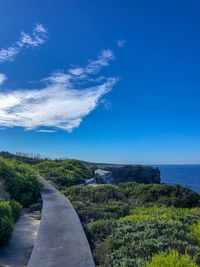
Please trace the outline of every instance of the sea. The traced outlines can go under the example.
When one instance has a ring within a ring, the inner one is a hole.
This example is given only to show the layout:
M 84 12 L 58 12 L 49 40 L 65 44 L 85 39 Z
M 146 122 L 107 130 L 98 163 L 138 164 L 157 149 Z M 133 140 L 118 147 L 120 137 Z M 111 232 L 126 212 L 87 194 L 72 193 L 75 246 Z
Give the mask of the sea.
M 161 183 L 175 184 L 179 184 L 185 187 L 187 187 L 195 191 L 200 193 L 200 165 L 157 165 L 156 168 L 157 166 L 160 170 L 161 174 Z

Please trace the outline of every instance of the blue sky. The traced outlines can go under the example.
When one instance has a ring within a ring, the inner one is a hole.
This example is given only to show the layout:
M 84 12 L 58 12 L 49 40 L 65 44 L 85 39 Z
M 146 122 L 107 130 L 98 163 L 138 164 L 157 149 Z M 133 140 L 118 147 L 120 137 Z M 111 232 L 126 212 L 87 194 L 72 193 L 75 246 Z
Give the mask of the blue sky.
M 199 103 L 200 95 L 200 5 L 199 1 L 138 1 L 72 0 L 42 1 L 24 0 L 18 1 L 0 0 L 0 150 L 40 153 L 42 155 L 56 157 L 68 157 L 100 162 L 145 163 L 182 163 L 200 164 L 200 107 Z

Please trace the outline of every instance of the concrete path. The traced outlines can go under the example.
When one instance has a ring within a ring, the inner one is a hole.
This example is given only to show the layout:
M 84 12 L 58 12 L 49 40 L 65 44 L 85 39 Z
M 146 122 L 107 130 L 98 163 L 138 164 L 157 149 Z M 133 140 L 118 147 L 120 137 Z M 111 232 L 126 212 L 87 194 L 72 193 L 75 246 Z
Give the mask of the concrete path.
M 15 227 L 12 238 L 9 242 L 2 247 L 0 249 L 0 266 L 13 267 L 22 267 L 27 266 L 33 247 L 40 221 L 35 219 L 29 214 L 25 214 L 19 217 L 19 219 L 15 225 Z
M 40 225 L 32 254 L 27 267 L 93 267 L 95 266 L 89 245 L 84 231 L 81 224 L 78 216 L 70 201 L 50 184 L 42 178 L 42 180 L 44 187 L 41 192 L 43 203 L 42 216 Z

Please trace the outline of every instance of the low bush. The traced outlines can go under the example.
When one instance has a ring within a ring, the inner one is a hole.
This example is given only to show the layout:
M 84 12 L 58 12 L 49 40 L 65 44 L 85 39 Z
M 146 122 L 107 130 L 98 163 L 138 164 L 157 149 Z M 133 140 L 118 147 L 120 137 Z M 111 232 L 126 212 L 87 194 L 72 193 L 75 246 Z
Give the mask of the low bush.
M 94 253 L 96 262 L 101 265 L 106 264 L 105 266 L 132 266 L 137 267 L 142 266 L 152 258 L 155 253 L 166 252 L 170 249 L 174 249 L 179 251 L 183 255 L 186 251 L 192 257 L 200 254 L 200 248 L 196 243 L 194 237 L 190 234 L 182 223 L 169 221 L 163 221 L 153 220 L 151 221 L 145 221 L 119 222 L 113 232 L 104 242 L 97 246 Z
M 135 220 L 150 220 L 154 219 L 163 220 L 168 220 L 179 221 L 185 224 L 191 225 L 193 223 L 200 219 L 200 208 L 190 208 L 192 209 L 186 208 L 177 208 L 173 207 L 157 206 L 147 208 L 143 207 L 139 207 L 131 209 L 129 214 L 132 214 L 127 216 L 123 219 L 128 221 Z
M 82 205 L 78 203 L 74 203 L 74 205 L 78 212 L 80 218 L 83 224 L 102 219 L 117 219 L 124 216 L 128 214 L 129 208 L 127 204 L 120 201 L 112 201 L 105 203 L 101 203 L 101 205 L 95 203 L 95 204 Z
M 171 250 L 167 255 L 163 253 L 158 254 L 153 256 L 151 262 L 149 263 L 147 263 L 145 267 L 198 267 L 198 266 L 195 261 L 196 260 L 191 259 L 188 254 L 181 255 L 176 251 L 175 250 Z
M 14 200 L 10 200 L 9 203 L 10 207 L 11 205 L 12 215 L 13 217 L 15 222 L 16 222 L 20 215 L 20 214 L 22 207 L 18 202 Z
M 170 250 L 177 251 L 181 255 L 187 254 L 190 260 L 188 261 L 186 256 L 180 256 L 180 262 L 190 262 L 195 258 L 200 267 L 200 247 L 198 242 L 199 230 L 199 226 L 197 223 L 200 219 L 200 195 L 188 189 L 179 186 L 159 184 L 147 184 L 125 183 L 114 185 L 100 185 L 93 187 L 85 187 L 75 186 L 64 189 L 64 194 L 71 199 L 78 212 L 87 234 L 97 266 L 102 267 L 144 267 L 152 258 L 155 254 L 166 253 Z M 163 267 L 158 265 L 154 267 Z
M 94 248 L 102 242 L 110 235 L 111 235 L 114 229 L 117 225 L 118 221 L 113 219 L 109 219 L 105 220 L 100 220 L 93 222 L 89 223 L 86 230 L 88 232 L 86 232 L 90 242 L 92 244 L 92 248 Z
M 14 218 L 12 214 L 12 210 L 11 206 L 10 206 L 8 201 L 0 201 L 0 245 L 1 245 L 7 241 L 11 238 L 14 227 Z
M 131 200 L 139 199 L 141 204 L 144 204 L 150 206 L 150 205 L 154 205 L 155 203 L 160 205 L 180 207 L 185 208 L 189 208 L 196 207 L 200 206 L 200 194 L 199 194 L 195 192 L 190 189 L 183 187 L 179 185 L 155 184 L 140 184 L 129 183 L 125 184 L 121 184 L 120 186 L 122 190 L 122 187 L 124 191 L 130 202 L 131 202 Z
M 198 221 L 192 225 L 190 229 L 191 229 L 191 233 L 193 234 L 199 245 L 200 245 L 200 220 Z
M 154 184 L 145 184 L 127 183 L 122 184 L 114 185 L 100 185 L 93 187 L 82 187 L 74 186 L 63 190 L 64 194 L 68 196 L 72 201 L 87 202 L 100 203 L 107 202 L 111 200 L 118 201 L 123 201 L 128 203 L 130 207 L 133 207 L 142 205 L 149 206 L 158 205 L 171 206 L 185 208 L 191 208 L 200 206 L 200 194 L 196 193 L 189 189 L 179 186 L 174 185 Z
M 119 186 L 115 185 L 99 185 L 94 187 L 88 186 L 83 187 L 75 186 L 68 188 L 66 188 L 63 192 L 69 197 L 71 201 L 88 202 L 90 202 L 99 204 L 100 203 L 104 203 L 112 200 L 115 201 L 121 201 L 126 200 L 126 196 L 124 194 L 122 190 L 120 190 Z
M 42 175 L 47 179 L 50 180 L 55 183 L 58 187 L 71 186 L 79 184 L 84 183 L 86 178 L 87 179 L 93 177 L 93 172 L 95 171 L 91 169 L 92 168 L 86 166 L 80 162 L 76 160 L 72 160 L 68 159 L 70 160 L 55 161 L 51 160 L 44 161 L 40 163 L 35 166 L 36 168 L 40 173 Z
M 18 161 L 12 160 L 8 160 L 1 158 L 0 159 L 0 179 L 4 182 L 6 189 L 9 193 L 11 198 L 17 201 L 25 207 L 28 206 L 33 203 L 38 201 L 40 196 L 40 184 L 37 178 L 36 174 L 30 166 L 26 164 L 17 162 Z

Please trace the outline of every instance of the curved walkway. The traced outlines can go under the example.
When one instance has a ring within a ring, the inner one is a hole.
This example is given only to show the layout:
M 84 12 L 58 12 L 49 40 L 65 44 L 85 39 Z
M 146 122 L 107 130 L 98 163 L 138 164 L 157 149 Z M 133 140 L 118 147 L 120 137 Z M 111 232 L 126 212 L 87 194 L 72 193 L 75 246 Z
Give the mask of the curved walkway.
M 42 215 L 37 237 L 35 243 L 28 265 L 28 267 L 93 267 L 95 266 L 89 245 L 84 231 L 81 224 L 78 216 L 70 201 L 63 195 L 45 180 L 41 178 L 44 186 L 41 192 L 43 203 Z

